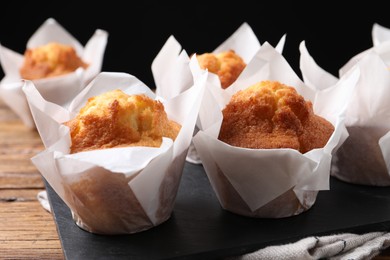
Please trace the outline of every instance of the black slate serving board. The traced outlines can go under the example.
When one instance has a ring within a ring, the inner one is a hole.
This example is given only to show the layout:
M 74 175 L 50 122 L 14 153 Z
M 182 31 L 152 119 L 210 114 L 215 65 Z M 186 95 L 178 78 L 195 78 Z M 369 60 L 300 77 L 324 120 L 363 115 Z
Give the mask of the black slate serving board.
M 245 254 L 270 245 L 278 245 L 296 241 L 307 236 L 332 234 L 349 232 L 360 233 L 375 231 L 390 230 L 390 187 L 374 187 L 350 184 L 331 178 L 331 189 L 327 191 L 320 191 L 316 202 L 312 208 L 297 216 L 279 219 L 257 219 L 240 216 L 229 212 L 222 209 L 212 189 L 202 166 L 186 163 L 178 193 L 174 210 L 170 219 L 161 225 L 140 233 L 128 235 L 109 236 L 92 234 L 80 229 L 73 221 L 69 209 L 53 190 L 49 184 L 45 182 L 54 217 L 65 258 L 71 260 L 86 259 L 221 259 L 228 256 Z

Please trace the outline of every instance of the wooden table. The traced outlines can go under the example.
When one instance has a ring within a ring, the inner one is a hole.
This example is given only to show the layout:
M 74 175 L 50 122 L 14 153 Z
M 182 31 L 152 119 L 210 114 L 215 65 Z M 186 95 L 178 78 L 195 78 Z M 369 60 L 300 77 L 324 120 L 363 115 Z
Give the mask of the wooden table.
M 0 259 L 64 259 L 64 257 L 54 220 L 50 212 L 46 211 L 41 205 L 37 199 L 38 192 L 45 189 L 44 183 L 40 174 L 29 159 L 44 149 L 39 135 L 36 130 L 31 130 L 25 127 L 13 111 L 8 108 L 0 98 Z M 376 260 L 390 260 L 390 247 L 374 258 Z
M 43 208 L 37 199 L 38 192 L 45 189 L 41 175 L 29 159 L 44 149 L 39 135 L 36 130 L 31 130 L 26 128 L 19 119 L 4 103 L 0 97 L 0 259 L 64 259 L 60 241 L 57 232 L 55 223 L 51 214 Z

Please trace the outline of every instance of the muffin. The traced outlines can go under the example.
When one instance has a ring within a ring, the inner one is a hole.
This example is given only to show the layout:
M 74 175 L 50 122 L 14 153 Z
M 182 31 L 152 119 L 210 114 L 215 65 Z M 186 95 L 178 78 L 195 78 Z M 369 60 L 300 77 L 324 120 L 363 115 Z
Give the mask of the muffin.
M 184 93 L 174 98 L 162 101 L 152 90 L 135 77 L 125 73 L 101 72 L 68 105 L 63 107 L 53 104 L 42 97 L 32 81 L 24 81 L 23 91 L 27 99 L 39 133 L 46 149 L 31 159 L 34 164 L 53 189 L 71 210 L 74 221 L 81 228 L 91 233 L 116 235 L 137 233 L 157 226 L 168 220 L 172 214 L 185 162 L 186 155 L 190 144 L 205 86 L 203 79 Z
M 77 116 L 71 120 L 64 123 L 70 128 L 70 134 L 72 142 L 71 149 L 71 153 L 75 153 L 88 150 L 109 148 L 121 146 L 142 146 L 159 147 L 162 143 L 162 137 L 168 137 L 174 141 L 180 129 L 180 124 L 168 119 L 163 105 L 160 101 L 154 100 L 145 95 L 128 95 L 118 88 L 93 97 L 89 98 L 87 104 L 82 108 Z
M 210 117 L 218 118 L 220 129 L 215 122 L 208 128 L 200 130 L 193 139 L 195 147 L 201 159 L 207 175 L 223 209 L 239 215 L 258 218 L 282 218 L 297 215 L 310 209 L 315 203 L 319 190 L 324 189 L 329 185 L 329 180 L 331 156 L 330 152 L 340 134 L 339 125 L 314 112 L 312 101 L 306 99 L 298 92 L 298 88 L 285 84 L 280 81 L 261 80 L 256 83 L 233 93 L 220 110 L 220 118 L 215 115 L 216 111 L 210 111 Z M 336 134 L 336 125 L 338 130 Z
M 365 52 L 358 54 L 358 58 L 354 57 L 354 66 L 348 68 L 353 63 L 349 62 L 343 68 L 344 73 L 341 77 L 342 80 L 348 72 L 353 69 L 359 68 L 360 72 L 360 76 L 353 94 L 347 108 L 345 123 L 347 130 L 349 136 L 333 157 L 331 175 L 345 182 L 355 184 L 382 187 L 390 186 L 390 169 L 389 165 L 390 153 L 390 129 L 389 118 L 390 104 L 387 99 L 390 94 L 389 86 L 390 82 L 389 66 L 386 62 L 386 53 L 390 53 L 390 44 L 385 42 Z M 372 91 L 372 85 L 375 85 L 375 91 Z M 379 54 L 379 50 L 383 51 L 383 54 Z
M 48 18 L 31 36 L 26 43 L 24 52 L 19 53 L 0 44 L 0 63 L 5 74 L 0 83 L 0 95 L 8 106 L 16 113 L 27 127 L 31 129 L 37 129 L 25 96 L 22 90 L 24 80 L 31 80 L 44 99 L 61 106 L 69 104 L 78 93 L 101 71 L 103 59 L 108 37 L 108 32 L 100 29 L 96 29 L 92 36 L 87 41 L 84 46 L 53 18 Z
M 332 157 L 346 139 L 347 134 L 344 122 L 346 110 L 346 102 L 353 92 L 359 74 L 358 70 L 354 71 L 343 80 L 325 90 L 315 88 L 312 81 L 302 82 L 295 72 L 277 49 L 266 42 L 255 55 L 255 59 L 247 64 L 245 71 L 236 82 L 226 90 L 218 87 L 208 88 L 203 97 L 204 102 L 198 117 L 203 126 L 194 137 L 193 142 L 204 167 L 206 174 L 222 208 L 235 214 L 257 218 L 282 218 L 298 215 L 312 208 L 316 201 L 318 193 L 330 190 L 330 172 Z M 312 79 L 311 74 L 303 79 Z M 208 86 L 216 80 L 210 79 Z
M 206 69 L 210 72 L 215 74 L 219 77 L 221 84 L 221 88 L 225 89 L 231 85 L 238 77 L 244 69 L 246 65 L 245 61 L 233 50 L 226 51 L 220 52 L 216 54 L 212 53 L 205 53 L 198 55 L 196 55 L 199 65 L 201 69 Z
M 81 68 L 86 69 L 89 65 L 81 59 L 77 54 L 74 48 L 70 45 L 63 44 L 56 42 L 50 42 L 46 44 L 35 48 L 30 48 L 26 49 L 22 66 L 20 69 L 20 74 L 23 79 L 34 80 L 59 76 L 70 73 L 81 67 Z
M 311 101 L 306 101 L 294 88 L 276 81 L 262 81 L 238 92 L 233 95 L 230 101 L 223 110 L 223 120 L 218 139 L 231 145 L 245 148 L 258 149 L 268 149 L 289 148 L 297 150 L 303 154 L 313 149 L 324 147 L 334 130 L 334 126 L 324 118 L 314 114 Z
M 339 76 L 336 77 L 319 66 L 309 54 L 304 44 L 300 46 L 304 59 L 301 59 L 302 76 L 310 81 L 314 88 L 332 92 L 335 83 L 339 84 L 348 81 L 354 74 L 353 88 L 350 94 L 344 99 L 346 110 L 344 118 L 346 137 L 345 141 L 332 156 L 331 175 L 332 176 L 346 183 L 379 187 L 390 186 L 390 123 L 389 118 L 390 104 L 388 100 L 390 93 L 390 81 L 389 64 L 390 44 L 388 30 L 375 23 L 371 30 L 373 46 L 351 57 L 339 70 Z M 341 89 L 333 94 L 338 98 L 343 90 Z
M 168 137 L 174 141 L 180 130 L 181 126 L 174 121 L 168 119 L 162 103 L 143 94 L 129 95 L 118 88 L 89 98 L 85 106 L 81 108 L 78 115 L 63 124 L 70 128 L 71 143 L 70 154 L 94 150 L 134 146 L 161 147 L 163 137 Z M 81 227 L 94 233 L 118 233 L 127 231 L 131 233 L 150 228 L 153 224 L 148 217 L 128 183 L 135 176 L 129 177 L 119 173 L 114 174 L 103 169 L 97 169 L 92 172 L 80 175 L 76 180 L 68 178 L 69 185 L 65 191 L 67 198 L 74 203 L 73 218 Z M 166 214 L 162 214 L 161 218 L 166 218 Z

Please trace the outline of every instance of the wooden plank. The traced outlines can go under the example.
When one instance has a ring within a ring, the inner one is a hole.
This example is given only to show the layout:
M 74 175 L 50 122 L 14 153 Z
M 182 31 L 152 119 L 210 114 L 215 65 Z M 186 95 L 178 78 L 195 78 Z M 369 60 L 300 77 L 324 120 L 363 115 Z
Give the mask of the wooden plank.
M 58 236 L 51 230 L 47 229 L 48 230 L 40 230 L 39 235 L 37 235 L 37 231 L 36 230 L 32 231 L 28 230 L 22 233 L 20 232 L 15 232 L 15 233 L 12 237 L 2 242 L 2 244 L 9 243 L 14 243 L 12 244 L 20 243 L 16 241 L 22 241 L 27 240 L 25 241 L 35 240 L 40 237 L 45 237 L 46 240 L 54 240 L 52 241 L 58 240 Z M 56 246 L 55 248 L 57 248 L 57 242 L 55 242 Z
M 37 199 L 38 192 L 44 189 L 44 184 L 41 176 L 39 172 L 31 162 L 31 158 L 44 149 L 42 142 L 38 133 L 35 129 L 30 129 L 24 126 L 16 114 L 8 108 L 0 97 L 0 259 L 64 259 L 64 256 L 54 220 L 50 212 L 47 212 L 40 204 Z
M 0 253 L 1 259 L 7 260 L 24 259 L 30 259 L 49 260 L 61 260 L 65 257 L 61 254 L 56 253 L 58 252 L 54 252 L 50 249 L 40 248 L 38 249 L 24 249 L 20 250 L 12 249 L 0 249 Z
M 10 121 L 4 119 L 10 119 L 1 116 L 5 114 L 12 114 L 12 111 L 1 102 L 0 102 L 0 118 L 5 120 L 0 122 L 0 138 L 1 142 L 0 149 L 0 189 L 4 189 L 15 188 L 19 189 L 30 188 L 35 189 L 40 188 L 41 190 L 44 186 L 41 175 L 31 161 L 31 158 L 40 152 L 44 149 L 42 142 L 38 133 L 35 129 L 30 129 L 23 125 L 20 120 L 12 120 L 13 116 L 11 117 Z
M 45 189 L 0 189 L 0 202 L 22 201 L 28 201 L 37 200 L 37 196 L 38 192 L 43 190 Z
M 11 240 L 7 240 L 3 241 L 0 245 L 1 248 L 14 249 L 14 250 L 19 249 L 59 249 L 57 241 L 48 239 L 43 240 L 39 240 L 39 237 L 36 238 L 30 239 L 22 238 L 24 239 Z
M 37 194 L 37 190 L 22 190 L 18 196 L 19 198 L 22 197 L 27 200 L 20 201 L 0 202 L 0 253 L 1 259 L 64 259 L 61 244 L 59 240 L 57 230 L 51 213 L 46 211 L 37 200 L 32 197 Z M 1 195 L 11 194 L 9 189 L 7 192 L 1 191 Z M 26 198 L 30 198 L 28 201 Z
M 35 189 L 40 188 L 44 188 L 44 183 L 43 183 L 41 175 L 38 173 L 28 174 L 24 173 L 24 174 L 16 172 L 12 173 L 1 173 L 2 170 L 0 168 L 0 189 L 8 189 L 12 188 L 19 189 L 30 188 Z

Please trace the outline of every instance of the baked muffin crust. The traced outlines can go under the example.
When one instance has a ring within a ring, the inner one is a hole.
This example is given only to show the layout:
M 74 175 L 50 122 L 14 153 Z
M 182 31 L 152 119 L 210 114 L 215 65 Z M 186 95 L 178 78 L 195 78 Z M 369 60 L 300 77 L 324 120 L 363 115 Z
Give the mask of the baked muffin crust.
M 262 81 L 233 95 L 230 101 L 223 110 L 223 120 L 218 139 L 234 146 L 257 149 L 290 148 L 305 153 L 313 149 L 324 147 L 328 141 L 334 130 L 334 126 L 324 118 L 314 114 L 311 101 L 306 101 L 301 95 L 297 93 L 296 89 L 276 81 Z
M 142 146 L 159 147 L 162 142 L 162 137 L 167 137 L 174 140 L 180 130 L 181 126 L 176 122 L 169 120 L 162 103 L 147 96 L 142 94 L 136 95 L 129 95 L 118 89 L 116 89 L 93 97 L 89 98 L 86 105 L 82 108 L 77 116 L 64 124 L 70 128 L 70 133 L 72 141 L 71 149 L 71 153 L 74 153 L 88 150 L 109 148 L 121 146 Z

